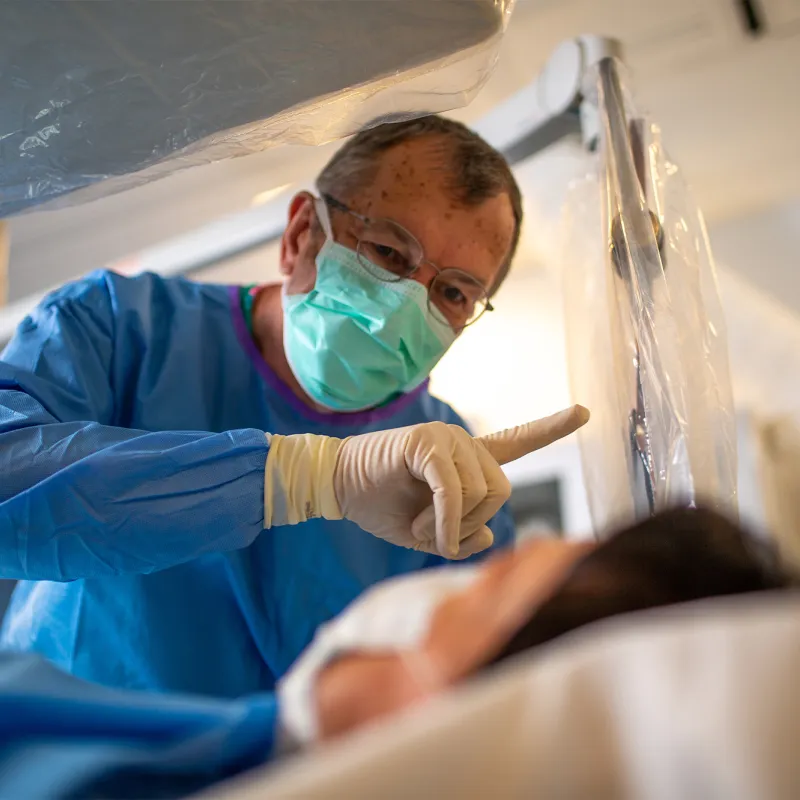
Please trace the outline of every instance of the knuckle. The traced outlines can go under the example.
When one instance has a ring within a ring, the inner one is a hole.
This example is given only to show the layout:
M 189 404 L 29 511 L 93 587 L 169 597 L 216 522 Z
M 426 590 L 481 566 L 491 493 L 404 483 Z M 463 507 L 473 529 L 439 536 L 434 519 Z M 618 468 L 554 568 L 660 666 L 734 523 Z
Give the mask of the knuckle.
M 435 438 L 440 438 L 448 435 L 448 428 L 447 424 L 441 421 L 431 421 L 433 422 L 426 423 L 424 427 L 429 435 Z
M 464 486 L 462 490 L 463 502 L 463 508 L 466 510 L 470 510 L 474 508 L 486 499 L 488 493 L 485 486 L 482 490 L 478 487 L 474 486 Z
M 472 442 L 472 437 L 470 435 L 462 426 L 450 423 L 446 426 L 449 431 L 451 436 L 458 441 L 464 442 L 468 441 Z
M 482 473 L 478 471 L 471 475 L 469 479 L 462 481 L 464 495 L 477 498 L 484 498 L 488 493 L 488 485 Z
M 505 502 L 512 494 L 512 484 L 506 475 L 502 470 L 498 470 L 495 482 L 495 490 L 498 496 L 502 497 Z

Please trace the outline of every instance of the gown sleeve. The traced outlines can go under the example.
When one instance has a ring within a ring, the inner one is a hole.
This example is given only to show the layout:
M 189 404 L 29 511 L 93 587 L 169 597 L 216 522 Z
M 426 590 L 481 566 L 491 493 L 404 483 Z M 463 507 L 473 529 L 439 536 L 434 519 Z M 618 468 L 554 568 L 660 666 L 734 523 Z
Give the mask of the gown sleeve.
M 36 800 L 83 797 L 179 797 L 198 791 L 216 782 L 267 761 L 274 752 L 277 710 L 275 695 L 265 693 L 234 700 L 224 700 L 113 689 L 90 683 L 62 672 L 38 655 L 0 653 L 0 797 Z
M 0 357 L 0 578 L 63 581 L 128 573 L 148 573 L 186 562 L 208 553 L 243 548 L 252 542 L 263 529 L 264 470 L 269 446 L 262 430 L 246 429 L 218 433 L 181 431 L 151 432 L 113 426 L 116 403 L 125 401 L 115 397 L 110 378 L 114 352 L 115 309 L 102 272 L 55 292 L 21 323 L 16 334 Z

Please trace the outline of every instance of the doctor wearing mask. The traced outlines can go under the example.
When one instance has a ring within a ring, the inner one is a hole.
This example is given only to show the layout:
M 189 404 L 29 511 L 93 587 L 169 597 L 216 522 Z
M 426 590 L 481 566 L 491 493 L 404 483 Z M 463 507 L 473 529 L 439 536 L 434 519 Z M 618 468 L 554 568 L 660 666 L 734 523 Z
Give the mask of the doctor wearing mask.
M 0 638 L 3 650 L 38 652 L 74 675 L 111 686 L 232 697 L 272 689 L 322 625 L 378 580 L 470 557 L 511 543 L 514 529 L 503 506 L 511 491 L 499 465 L 568 435 L 589 418 L 581 407 L 481 440 L 469 436 L 455 411 L 428 393 L 427 376 L 461 332 L 492 307 L 490 299 L 509 271 L 523 216 L 519 189 L 503 157 L 461 124 L 434 116 L 365 130 L 345 144 L 318 177 L 316 195 L 301 193 L 293 199 L 279 254 L 284 285 L 225 287 L 145 274 L 131 279 L 101 271 L 56 291 L 25 319 L 0 359 L 0 577 L 19 580 Z

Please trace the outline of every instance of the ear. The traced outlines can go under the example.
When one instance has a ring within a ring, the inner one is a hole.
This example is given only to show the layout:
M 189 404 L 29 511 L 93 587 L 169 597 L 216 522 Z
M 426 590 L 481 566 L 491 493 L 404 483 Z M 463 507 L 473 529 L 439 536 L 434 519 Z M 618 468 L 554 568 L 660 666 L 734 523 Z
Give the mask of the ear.
M 288 224 L 281 238 L 279 268 L 282 275 L 287 276 L 292 275 L 311 234 L 311 228 L 315 213 L 314 204 L 314 198 L 309 192 L 302 192 L 294 196 L 289 207 Z

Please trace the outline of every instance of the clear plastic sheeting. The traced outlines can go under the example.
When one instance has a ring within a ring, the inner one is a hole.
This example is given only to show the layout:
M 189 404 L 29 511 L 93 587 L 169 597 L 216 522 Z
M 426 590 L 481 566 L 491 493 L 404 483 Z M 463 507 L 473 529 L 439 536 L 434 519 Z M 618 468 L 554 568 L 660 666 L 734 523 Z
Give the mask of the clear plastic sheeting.
M 736 437 L 725 325 L 717 288 L 715 269 L 702 215 L 692 198 L 681 173 L 663 149 L 659 127 L 643 118 L 620 80 L 622 66 L 607 59 L 596 72 L 602 138 L 593 173 L 572 185 L 563 220 L 567 344 L 572 394 L 592 410 L 592 421 L 579 433 L 589 505 L 596 533 L 630 518 L 675 505 L 709 504 L 729 513 L 736 511 Z
M 358 0 L 289 0 L 170 3 L 132 3 L 125 0 L 50 2 L 11 1 L 0 4 L 0 218 L 67 195 L 69 202 L 84 201 L 144 183 L 190 166 L 245 155 L 279 143 L 319 144 L 351 134 L 375 119 L 405 117 L 451 109 L 467 104 L 490 75 L 515 0 L 396 0 L 387 3 Z

